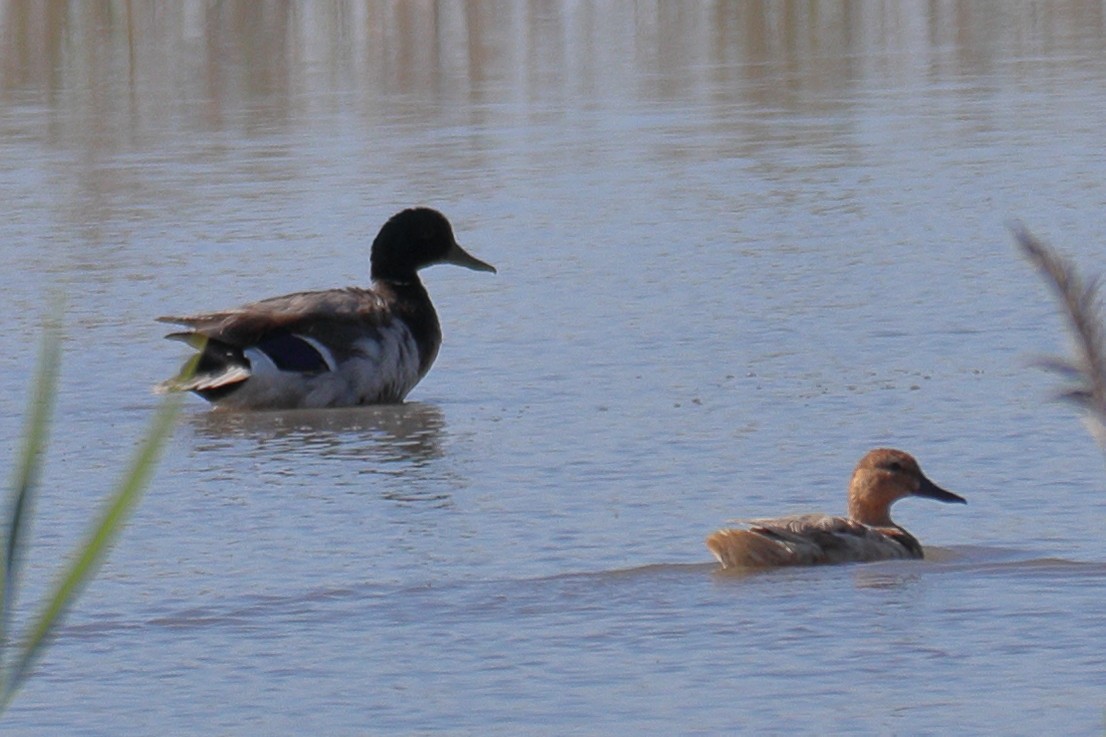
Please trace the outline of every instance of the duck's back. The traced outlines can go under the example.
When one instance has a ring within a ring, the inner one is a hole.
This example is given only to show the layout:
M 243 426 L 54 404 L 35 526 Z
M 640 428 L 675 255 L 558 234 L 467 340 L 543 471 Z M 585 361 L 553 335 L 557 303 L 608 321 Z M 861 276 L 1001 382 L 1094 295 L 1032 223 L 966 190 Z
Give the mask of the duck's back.
M 707 540 L 708 548 L 724 567 L 773 567 L 795 565 L 810 565 L 912 558 L 922 558 L 922 549 L 913 537 L 900 528 L 874 528 L 844 517 L 813 514 L 772 519 L 750 520 L 746 529 L 725 529 L 712 534 Z
M 382 324 L 390 319 L 392 311 L 386 299 L 375 290 L 356 287 L 328 290 L 299 292 L 266 299 L 227 310 L 184 316 L 161 317 L 159 321 L 183 325 L 206 337 L 233 345 L 242 346 L 255 343 L 274 331 L 300 329 L 314 325 L 353 324 Z

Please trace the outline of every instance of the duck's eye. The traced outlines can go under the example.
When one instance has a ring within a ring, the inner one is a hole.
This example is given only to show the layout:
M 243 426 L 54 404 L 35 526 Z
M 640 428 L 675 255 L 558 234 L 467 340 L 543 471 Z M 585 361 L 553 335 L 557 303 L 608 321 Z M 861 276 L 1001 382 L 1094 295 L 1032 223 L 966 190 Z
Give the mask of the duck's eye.
M 901 464 L 897 461 L 893 461 L 885 465 L 886 469 L 896 473 L 901 472 L 904 470 Z

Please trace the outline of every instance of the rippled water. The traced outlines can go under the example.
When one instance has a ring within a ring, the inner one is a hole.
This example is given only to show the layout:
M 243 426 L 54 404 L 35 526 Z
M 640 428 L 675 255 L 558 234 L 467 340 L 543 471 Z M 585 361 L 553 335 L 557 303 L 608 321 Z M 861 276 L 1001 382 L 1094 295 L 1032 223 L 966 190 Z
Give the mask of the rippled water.
M 148 390 L 184 357 L 153 317 L 221 307 L 295 290 L 365 282 L 370 238 L 393 211 L 418 202 L 442 208 L 471 253 L 500 267 L 498 276 L 441 267 L 424 272 L 446 333 L 438 363 L 404 406 L 314 413 L 217 414 L 194 400 L 134 521 L 5 719 L 16 734 L 717 734 L 722 733 L 1101 734 L 1106 693 L 1104 634 L 1106 464 L 1069 407 L 1047 401 L 1057 387 L 1031 360 L 1067 349 L 1062 323 L 1043 284 L 1016 252 L 1005 225 L 1016 217 L 1098 274 L 1106 237 L 1104 9 L 1097 3 L 533 3 L 219 3 L 39 5 L 11 0 L 0 5 L 0 242 L 4 329 L 0 334 L 0 438 L 14 455 L 42 318 L 56 289 L 65 291 L 67 333 L 58 418 L 38 509 L 22 611 L 30 609 L 129 455 L 156 401 Z M 887 444 L 914 451 L 933 480 L 969 498 L 967 507 L 904 501 L 895 516 L 927 545 L 929 560 L 731 575 L 716 572 L 702 539 L 730 518 L 843 508 L 847 475 L 866 448 Z

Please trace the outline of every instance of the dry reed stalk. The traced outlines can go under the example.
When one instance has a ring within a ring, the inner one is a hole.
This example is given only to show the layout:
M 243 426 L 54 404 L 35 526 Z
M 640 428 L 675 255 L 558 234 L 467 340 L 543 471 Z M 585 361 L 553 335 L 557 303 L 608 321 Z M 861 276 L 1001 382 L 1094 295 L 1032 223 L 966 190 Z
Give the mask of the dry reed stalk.
M 1088 429 L 1099 444 L 1106 452 L 1106 344 L 1103 339 L 1103 325 L 1100 314 L 1099 279 L 1084 280 L 1079 274 L 1074 264 L 1034 236 L 1020 222 L 1010 226 L 1014 236 L 1022 250 L 1044 276 L 1059 298 L 1074 339 L 1073 358 L 1052 358 L 1041 361 L 1041 365 L 1064 376 L 1073 384 L 1059 394 L 1060 398 L 1074 402 L 1086 410 Z

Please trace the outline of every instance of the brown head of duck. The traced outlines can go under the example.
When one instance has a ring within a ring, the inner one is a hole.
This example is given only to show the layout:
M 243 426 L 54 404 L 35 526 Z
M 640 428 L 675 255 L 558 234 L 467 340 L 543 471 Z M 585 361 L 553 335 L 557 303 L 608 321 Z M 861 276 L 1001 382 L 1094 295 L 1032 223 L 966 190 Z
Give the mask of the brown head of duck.
M 853 473 L 848 492 L 848 514 L 850 519 L 872 527 L 896 527 L 890 516 L 890 508 L 898 500 L 912 496 L 932 499 L 948 503 L 966 503 L 965 499 L 936 485 L 925 476 L 915 458 L 904 451 L 886 448 L 878 448 L 870 451 L 860 460 Z

